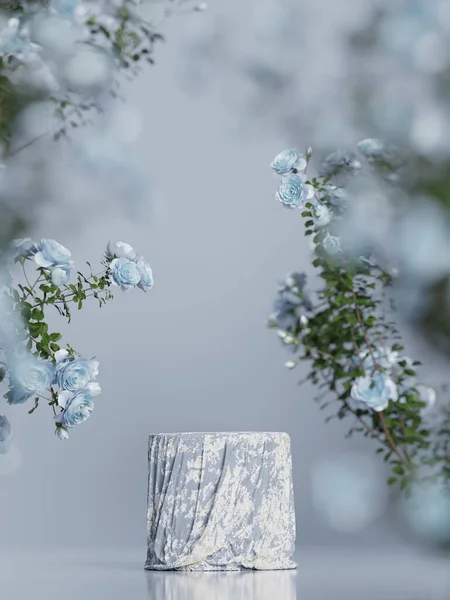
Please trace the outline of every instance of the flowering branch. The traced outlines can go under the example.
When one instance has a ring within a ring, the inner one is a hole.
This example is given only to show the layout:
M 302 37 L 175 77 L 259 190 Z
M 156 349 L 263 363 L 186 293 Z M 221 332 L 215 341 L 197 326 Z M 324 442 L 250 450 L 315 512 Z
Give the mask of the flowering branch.
M 20 263 L 27 286 L 11 283 L 4 287 L 2 294 L 3 307 L 0 329 L 1 380 L 7 377 L 9 389 L 4 397 L 10 405 L 22 404 L 34 397 L 35 405 L 28 411 L 30 415 L 38 408 L 40 400 L 45 400 L 53 409 L 57 438 L 67 439 L 71 428 L 81 423 L 89 417 L 94 407 L 93 398 L 100 394 L 101 390 L 96 380 L 99 364 L 94 358 L 89 359 L 83 358 L 69 345 L 63 350 L 58 343 L 62 337 L 58 332 L 50 333 L 45 318 L 46 307 L 53 306 L 70 322 L 71 318 L 69 302 L 76 302 L 79 311 L 88 297 L 97 297 L 100 306 L 113 297 L 109 289 L 114 285 L 125 291 L 137 287 L 146 292 L 153 286 L 153 275 L 150 267 L 142 257 L 138 256 L 131 246 L 123 242 L 108 242 L 103 262 L 104 270 L 94 275 L 89 262 L 91 273 L 88 277 L 78 272 L 77 285 L 69 283 L 73 266 L 69 250 L 54 240 L 44 239 L 37 243 L 28 238 L 13 241 L 11 262 Z M 8 436 L 3 439 L 0 426 L 0 453 L 11 442 L 10 425 L 1 417 L 4 428 L 8 430 Z M 31 284 L 26 268 L 33 260 L 38 274 L 35 282 Z M 13 324 L 8 331 L 6 325 L 9 321 Z M 43 394 L 46 390 L 50 393 L 50 398 Z M 27 301 L 33 297 L 34 305 Z M 36 285 L 42 282 L 36 292 Z M 83 282 L 90 286 L 84 287 Z
M 318 386 L 320 376 L 332 398 L 338 402 L 337 418 L 341 419 L 353 414 L 362 429 L 351 428 L 349 435 L 358 430 L 376 440 L 383 446 L 377 450 L 391 466 L 393 473 L 387 483 L 399 482 L 403 490 L 416 479 L 421 465 L 433 463 L 442 474 L 448 464 L 433 451 L 429 439 L 430 431 L 423 423 L 423 410 L 433 399 L 432 389 L 417 382 L 415 367 L 421 363 L 401 354 L 404 349 L 399 340 L 398 330 L 386 307 L 384 290 L 391 285 L 392 279 L 388 269 L 381 267 L 370 253 L 355 256 L 342 244 L 341 225 L 347 214 L 346 189 L 342 185 L 342 171 L 349 178 L 363 167 L 357 157 L 338 153 L 327 158 L 319 176 L 306 178 L 305 171 L 311 157 L 294 150 L 287 150 L 276 156 L 271 167 L 282 179 L 275 198 L 287 209 L 300 209 L 305 222 L 305 235 L 311 237 L 314 248 L 313 265 L 324 285 L 311 297 L 306 290 L 306 274 L 291 273 L 280 286 L 269 326 L 276 328 L 283 343 L 295 356 L 285 365 L 293 370 L 301 361 L 307 361 L 312 367 L 306 379 Z M 364 152 L 370 144 L 364 143 Z M 321 408 L 329 405 L 328 400 Z

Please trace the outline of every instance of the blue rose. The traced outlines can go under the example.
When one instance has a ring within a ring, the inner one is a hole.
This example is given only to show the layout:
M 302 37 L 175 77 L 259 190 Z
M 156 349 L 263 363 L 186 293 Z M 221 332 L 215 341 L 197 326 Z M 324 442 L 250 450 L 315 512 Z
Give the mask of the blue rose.
M 307 162 L 304 157 L 300 154 L 298 150 L 294 149 L 289 149 L 283 151 L 276 156 L 270 166 L 277 174 L 282 175 L 286 175 L 290 173 L 295 169 L 297 169 L 301 171 L 305 169 L 307 165 Z
M 55 417 L 55 421 L 67 429 L 71 428 L 84 422 L 90 415 L 94 407 L 91 393 L 88 388 L 83 388 L 68 397 L 66 396 L 67 392 L 59 395 L 58 400 L 59 405 L 63 407 L 64 411 Z
M 377 372 L 373 377 L 365 376 L 356 378 L 351 389 L 351 397 L 355 400 L 362 402 L 368 407 L 378 412 L 387 408 L 390 400 L 395 401 L 399 398 L 397 388 L 393 380 L 381 372 Z
M 23 359 L 15 358 L 14 363 L 10 371 L 10 383 L 11 387 L 5 396 L 9 404 L 19 404 L 25 402 L 33 393 L 42 391 L 47 389 L 53 384 L 55 377 L 55 366 L 48 362 L 36 358 L 31 355 Z
M 10 447 L 12 439 L 11 426 L 8 420 L 5 416 L 0 416 L 0 454 L 6 454 Z
M 139 274 L 141 278 L 138 284 L 139 288 L 146 292 L 153 287 L 154 283 L 153 277 L 152 270 L 149 264 L 145 261 L 143 257 L 137 257 L 135 261 Z
M 19 238 L 12 241 L 12 247 L 14 251 L 14 258 L 22 257 L 28 259 L 35 255 L 38 249 L 34 241 L 30 238 Z
M 313 191 L 311 196 L 311 194 L 308 187 L 300 176 L 296 175 L 290 175 L 283 178 L 281 185 L 276 194 L 276 198 L 287 208 L 293 209 L 302 207 L 306 201 L 308 199 L 314 195 Z
M 61 358 L 62 354 L 61 350 L 57 357 L 56 374 L 56 382 L 63 390 L 67 390 L 73 392 L 81 388 L 85 388 L 91 381 L 97 377 L 99 364 L 98 361 L 81 358 Z
M 141 276 L 137 264 L 129 259 L 123 257 L 121 258 L 117 258 L 111 261 L 110 266 L 112 273 L 112 283 L 117 286 L 120 286 L 122 290 L 128 290 L 138 285 L 141 280 Z
M 52 268 L 51 273 L 51 279 L 52 283 L 58 287 L 66 283 L 70 280 L 70 275 L 71 271 L 69 266 L 65 265 L 61 265 Z
M 62 265 L 71 266 L 71 252 L 66 248 L 54 240 L 48 239 L 42 239 L 38 245 L 38 251 L 35 255 L 34 258 L 38 266 L 46 268 Z

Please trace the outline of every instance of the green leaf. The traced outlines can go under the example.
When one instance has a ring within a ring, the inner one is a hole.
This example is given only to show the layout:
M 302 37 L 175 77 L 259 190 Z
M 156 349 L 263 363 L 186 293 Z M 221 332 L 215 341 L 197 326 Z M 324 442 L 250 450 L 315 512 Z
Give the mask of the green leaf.
M 60 351 L 60 346 L 58 344 L 54 343 L 50 343 L 50 347 L 52 351 L 57 352 L 59 349 Z
M 49 339 L 53 342 L 55 342 L 59 341 L 62 337 L 63 336 L 59 333 L 53 333 L 49 335 Z
M 389 479 L 388 477 L 387 483 L 388 485 L 392 485 L 392 484 L 396 483 L 397 479 L 396 477 L 390 477 Z
M 41 333 L 42 328 L 42 324 L 40 323 L 30 323 L 29 325 L 29 329 L 30 333 L 33 338 L 39 337 L 39 336 Z
M 31 312 L 31 318 L 37 321 L 41 321 L 45 316 L 44 312 L 41 310 L 37 308 L 34 308 Z
M 395 473 L 399 475 L 404 475 L 404 470 L 402 466 L 400 465 L 395 465 L 392 470 Z

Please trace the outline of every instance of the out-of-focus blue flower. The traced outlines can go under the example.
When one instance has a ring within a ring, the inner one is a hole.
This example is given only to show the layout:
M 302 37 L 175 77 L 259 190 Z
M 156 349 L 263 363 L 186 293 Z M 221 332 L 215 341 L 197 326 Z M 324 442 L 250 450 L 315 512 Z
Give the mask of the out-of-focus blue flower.
M 388 251 L 393 260 L 397 264 L 404 275 L 419 284 L 432 282 L 445 276 L 450 272 L 450 242 L 448 217 L 441 207 L 425 198 L 422 203 L 418 203 L 406 213 L 396 225 L 395 234 L 389 241 Z
M 381 155 L 385 149 L 383 141 L 376 138 L 368 138 L 359 142 L 357 145 L 358 150 L 366 157 L 377 157 Z
M 23 257 L 28 259 L 32 257 L 37 251 L 37 246 L 35 242 L 31 238 L 27 237 L 28 238 L 20 238 L 13 240 L 11 245 L 14 250 L 14 258 Z
M 289 150 L 284 150 L 276 156 L 270 166 L 279 175 L 286 175 L 292 172 L 294 169 L 302 171 L 306 168 L 307 162 L 304 156 L 300 154 L 297 149 L 287 149 Z
M 403 165 L 405 161 L 399 149 L 392 144 L 388 144 L 377 138 L 368 138 L 359 142 L 357 145 L 359 152 L 365 156 L 370 162 L 379 161 L 387 164 L 393 169 L 398 169 Z M 399 176 L 395 173 L 389 173 L 387 178 L 395 181 Z
M 358 357 L 353 360 L 359 364 L 361 362 L 366 372 L 371 372 L 375 365 L 386 369 L 390 369 L 398 364 L 398 361 L 402 360 L 399 356 L 398 352 L 393 350 L 390 346 L 375 346 L 371 348 L 371 351 L 365 349 L 361 350 Z
M 143 257 L 136 257 L 135 261 L 139 274 L 141 278 L 138 284 L 137 284 L 139 288 L 146 292 L 152 288 L 154 284 L 152 270 L 149 264 L 145 261 Z
M 278 289 L 278 295 L 274 304 L 274 311 L 269 318 L 270 322 L 277 325 L 281 329 L 288 332 L 294 330 L 298 325 L 303 315 L 303 311 L 308 311 L 312 309 L 312 304 L 310 299 L 305 291 L 306 277 L 305 273 L 290 273 L 280 285 Z
M 314 195 L 314 188 L 305 183 L 301 177 L 297 175 L 288 175 L 282 179 L 282 182 L 276 194 L 277 200 L 281 202 L 285 207 L 290 209 L 302 207 L 307 200 L 311 199 Z
M 329 198 L 329 201 L 333 206 L 342 207 L 346 205 L 348 198 L 348 194 L 346 190 L 335 185 L 328 184 L 324 187 L 326 187 L 326 194 Z
M 84 422 L 90 415 L 94 407 L 91 392 L 86 387 L 77 391 L 71 396 L 69 392 L 64 392 L 58 395 L 58 404 L 65 410 L 55 417 L 55 421 L 60 424 L 65 428 L 69 429 Z
M 97 377 L 99 364 L 98 361 L 92 359 L 76 358 L 67 357 L 63 358 L 63 354 L 58 355 L 56 369 L 56 381 L 63 390 L 74 392 L 80 388 L 84 388 Z
M 51 274 L 51 279 L 52 283 L 58 287 L 68 282 L 70 279 L 71 270 L 69 266 L 65 265 L 60 266 L 52 267 Z
M 341 249 L 340 242 L 340 238 L 332 235 L 328 233 L 322 242 L 322 245 L 328 254 L 333 255 L 338 253 Z
M 22 358 L 13 357 L 9 373 L 11 387 L 5 395 L 6 400 L 10 404 L 19 404 L 25 402 L 33 393 L 43 391 L 49 388 L 53 383 L 55 376 L 55 366 L 48 362 L 38 359 L 31 355 Z
M 71 252 L 66 248 L 54 240 L 48 239 L 42 239 L 38 245 L 38 251 L 34 256 L 35 261 L 39 267 L 48 268 L 58 266 L 72 266 L 71 259 Z
M 13 56 L 21 61 L 25 61 L 35 56 L 38 48 L 38 46 L 30 41 L 29 32 L 27 28 L 22 28 L 19 18 L 10 18 L 7 23 L 7 26 L 0 29 L 0 55 L 7 56 Z
M 326 177 L 334 175 L 344 171 L 350 174 L 356 174 L 362 167 L 361 163 L 354 154 L 339 150 L 332 153 L 325 158 L 320 167 L 319 174 Z
M 339 531 L 351 533 L 362 530 L 373 521 L 381 516 L 387 507 L 387 490 L 383 477 L 382 469 L 370 457 L 359 454 L 348 454 L 321 461 L 312 472 L 311 490 L 314 507 L 333 528 Z
M 126 258 L 133 261 L 136 257 L 136 253 L 132 246 L 124 242 L 120 241 L 116 242 L 117 241 L 110 240 L 107 245 L 106 250 L 106 254 L 107 258 Z
M 0 454 L 6 454 L 11 446 L 12 437 L 11 426 L 8 419 L 4 416 L 0 416 Z
M 317 203 L 312 210 L 312 216 L 315 223 L 317 227 L 323 227 L 329 224 L 332 216 L 330 211 L 326 205 Z
M 51 6 L 60 14 L 67 17 L 72 17 L 76 14 L 76 10 L 80 8 L 81 4 L 80 0 L 51 0 Z
M 128 290 L 137 286 L 141 280 L 141 276 L 138 267 L 135 262 L 126 258 L 116 258 L 111 261 L 110 265 L 112 272 L 112 283 L 117 286 L 120 286 L 122 290 Z
M 402 513 L 407 525 L 412 533 L 425 542 L 439 545 L 450 543 L 450 497 L 448 481 L 440 479 L 434 481 L 420 482 L 413 487 L 410 497 L 403 499 L 401 505 Z
M 431 386 L 423 383 L 415 384 L 415 388 L 418 392 L 420 401 L 425 403 L 426 406 L 423 410 L 424 413 L 432 410 L 436 403 L 437 398 L 435 389 Z
M 368 375 L 356 378 L 351 388 L 351 397 L 355 400 L 359 401 L 375 411 L 380 412 L 387 408 L 390 400 L 395 401 L 399 398 L 397 388 L 393 380 L 388 376 L 381 372 L 376 372 L 373 377 Z

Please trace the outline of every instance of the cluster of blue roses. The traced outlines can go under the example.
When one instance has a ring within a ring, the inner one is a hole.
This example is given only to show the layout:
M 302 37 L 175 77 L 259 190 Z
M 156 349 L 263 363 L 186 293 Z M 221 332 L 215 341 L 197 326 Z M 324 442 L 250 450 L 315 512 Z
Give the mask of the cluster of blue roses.
M 287 209 L 304 208 L 307 203 L 311 204 L 311 216 L 317 229 L 325 228 L 332 220 L 332 211 L 322 199 L 318 190 L 307 181 L 306 170 L 313 151 L 309 149 L 304 155 L 296 149 L 287 149 L 278 154 L 271 163 L 271 167 L 277 175 L 282 177 L 281 184 L 276 194 L 276 198 Z M 339 238 L 327 231 L 321 242 L 322 246 L 328 254 L 333 255 L 341 251 Z M 340 197 L 340 191 L 334 186 L 326 186 L 326 193 L 330 199 Z
M 32 259 L 36 262 L 37 266 L 49 271 L 52 283 L 57 286 L 61 286 L 69 281 L 71 270 L 74 265 L 71 259 L 71 252 L 57 241 L 50 239 L 43 239 L 37 243 L 30 238 L 22 238 L 13 241 L 14 257 L 19 258 Z
M 106 257 L 109 262 L 109 267 L 111 271 L 111 283 L 125 291 L 137 287 L 146 292 L 153 287 L 154 281 L 151 267 L 142 256 L 137 256 L 136 252 L 129 244 L 122 242 L 109 241 L 106 248 Z M 71 258 L 71 252 L 57 241 L 50 239 L 44 239 L 36 243 L 30 237 L 14 240 L 13 245 L 15 258 L 34 259 L 37 266 L 44 269 L 50 273 L 52 283 L 58 287 L 70 281 L 71 270 L 74 264 Z
M 57 402 L 62 412 L 55 417 L 56 427 L 56 434 L 59 439 L 67 439 L 69 435 L 68 430 L 86 420 L 90 415 L 94 407 L 92 398 L 100 394 L 101 390 L 100 386 L 95 380 L 98 374 L 99 363 L 93 359 L 77 358 L 70 356 L 67 350 L 60 350 L 55 353 L 55 364 L 39 359 L 31 355 L 15 357 L 9 365 L 9 381 L 10 387 L 5 396 L 8 404 L 22 404 L 30 398 L 56 386 L 60 388 L 57 394 Z
M 153 287 L 154 282 L 152 271 L 149 265 L 142 256 L 137 256 L 135 250 L 128 244 L 124 242 L 120 242 L 110 241 L 107 246 L 106 253 L 106 258 L 110 261 L 109 265 L 112 275 L 112 283 L 125 291 L 137 287 L 146 292 Z
M 322 182 L 313 179 L 314 187 L 306 178 L 305 172 L 312 154 L 311 148 L 304 155 L 295 149 L 287 149 L 278 154 L 271 164 L 272 169 L 283 178 L 276 197 L 287 209 L 305 208 L 304 216 L 311 221 L 316 233 L 321 232 L 320 243 L 328 254 L 335 254 L 342 251 L 339 238 L 331 234 L 327 227 L 332 221 L 335 209 L 345 207 L 347 198 L 344 188 L 329 183 L 332 177 L 344 173 L 344 177 L 355 175 L 364 167 L 356 154 L 340 151 L 329 155 L 322 163 L 320 173 Z M 375 347 L 369 352 L 363 350 L 355 360 L 355 366 L 363 366 L 364 375 L 354 379 L 351 389 L 351 398 L 378 412 L 386 409 L 391 401 L 402 401 L 402 396 L 408 389 L 415 388 L 427 406 L 432 406 L 436 398 L 434 389 L 424 384 L 417 384 L 413 377 L 400 378 L 400 363 L 410 370 L 414 367 L 410 357 L 402 357 L 390 347 Z M 274 311 L 269 318 L 269 326 L 277 328 L 279 336 L 285 346 L 296 352 L 300 344 L 299 336 L 307 330 L 314 308 L 306 289 L 306 274 L 294 272 L 288 275 L 280 285 L 274 305 Z M 397 148 L 371 137 L 358 143 L 357 148 L 360 155 L 375 167 L 381 164 L 393 169 L 401 166 L 401 158 Z M 299 361 L 290 360 L 284 365 L 293 369 Z M 365 257 L 359 257 L 363 262 L 370 263 Z

